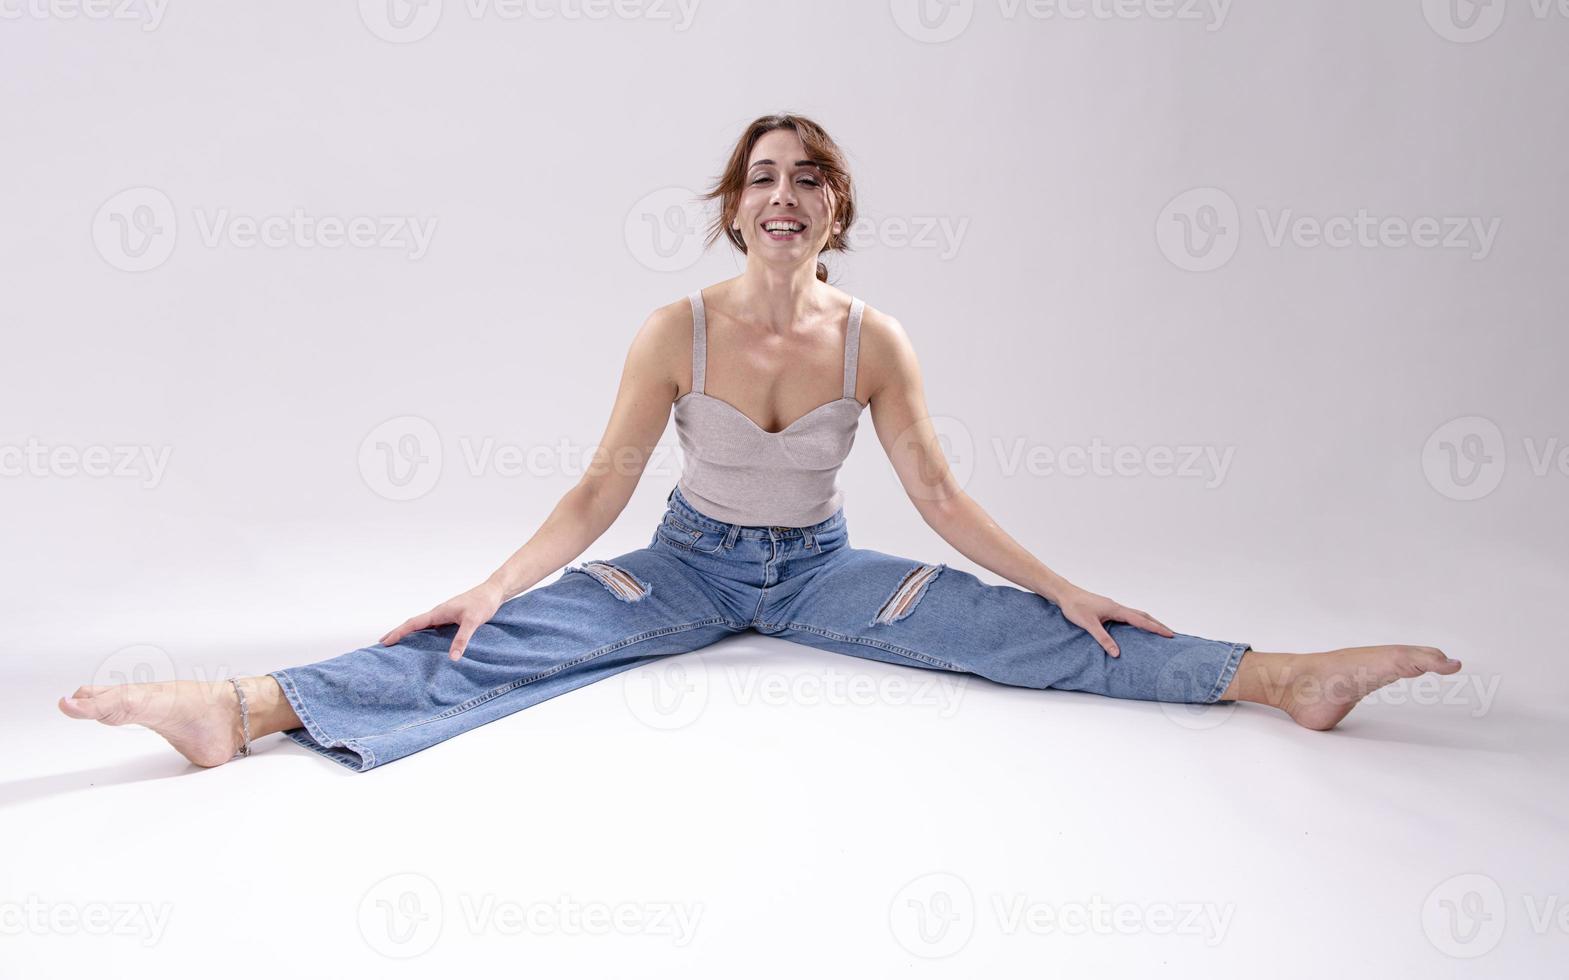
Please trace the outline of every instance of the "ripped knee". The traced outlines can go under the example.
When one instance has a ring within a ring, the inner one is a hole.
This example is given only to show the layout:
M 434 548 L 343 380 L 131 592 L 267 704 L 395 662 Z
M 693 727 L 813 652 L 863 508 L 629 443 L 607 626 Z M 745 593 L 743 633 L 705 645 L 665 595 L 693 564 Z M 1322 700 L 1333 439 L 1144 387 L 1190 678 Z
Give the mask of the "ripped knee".
M 580 566 L 571 566 L 568 571 L 582 572 L 591 576 L 600 582 L 605 588 L 622 601 L 635 602 L 647 596 L 653 587 L 621 567 L 605 561 L 589 561 Z
M 930 584 L 946 566 L 942 563 L 921 563 L 907 573 L 880 607 L 871 625 L 885 624 L 895 622 L 910 614 L 923 596 Z

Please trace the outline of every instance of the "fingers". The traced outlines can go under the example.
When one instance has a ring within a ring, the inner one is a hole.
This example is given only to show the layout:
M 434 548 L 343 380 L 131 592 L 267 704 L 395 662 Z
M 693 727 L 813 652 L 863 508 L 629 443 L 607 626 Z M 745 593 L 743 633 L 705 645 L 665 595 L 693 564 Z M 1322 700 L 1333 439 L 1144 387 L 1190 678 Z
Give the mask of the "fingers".
M 1101 623 L 1092 621 L 1092 628 L 1087 629 L 1102 646 L 1111 657 L 1120 657 L 1120 650 Z
M 459 630 L 449 651 L 449 658 L 454 662 L 461 658 L 466 649 L 468 642 L 481 623 L 471 618 L 466 618 L 460 626 Z
M 384 645 L 394 644 L 407 634 L 427 627 L 430 623 L 432 614 L 428 612 L 419 616 L 412 617 L 383 636 L 380 641 Z
M 1174 632 L 1146 612 L 1125 607 L 1121 610 L 1125 615 L 1117 617 L 1123 621 L 1154 633 L 1168 637 L 1174 636 Z

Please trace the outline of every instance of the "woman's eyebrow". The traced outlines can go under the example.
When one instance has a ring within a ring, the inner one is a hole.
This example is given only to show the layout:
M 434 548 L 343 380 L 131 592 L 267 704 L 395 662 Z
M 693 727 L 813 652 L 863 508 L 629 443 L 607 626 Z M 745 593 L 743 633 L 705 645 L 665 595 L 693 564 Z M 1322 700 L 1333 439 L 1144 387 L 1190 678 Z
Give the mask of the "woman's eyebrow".
M 765 158 L 758 160 L 751 164 L 750 169 L 765 165 L 776 165 L 774 160 Z M 800 167 L 806 167 L 819 168 L 819 164 L 814 161 L 808 160 L 800 160 L 796 162 L 795 166 Z

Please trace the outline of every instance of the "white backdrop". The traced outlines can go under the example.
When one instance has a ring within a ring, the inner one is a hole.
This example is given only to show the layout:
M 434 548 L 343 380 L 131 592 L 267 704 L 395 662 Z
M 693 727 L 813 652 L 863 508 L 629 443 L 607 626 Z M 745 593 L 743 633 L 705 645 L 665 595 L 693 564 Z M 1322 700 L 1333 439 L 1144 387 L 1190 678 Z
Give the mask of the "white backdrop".
M 1569 578 L 1569 398 L 1564 394 L 1569 10 L 1537 0 L 1276 3 L 1216 0 L 781 2 L 166 2 L 0 0 L 4 382 L 0 389 L 5 708 L 49 753 L 15 760 L 9 802 L 44 807 L 69 787 L 50 774 L 104 761 L 107 735 L 59 718 L 52 699 L 117 671 L 212 678 L 320 659 L 352 648 L 484 577 L 539 526 L 604 428 L 629 338 L 651 309 L 743 267 L 725 244 L 703 253 L 695 201 L 749 119 L 795 110 L 823 123 L 849 154 L 862 211 L 855 252 L 831 259 L 834 282 L 903 322 L 922 360 L 929 403 L 970 493 L 1012 534 L 1069 579 L 1151 611 L 1176 629 L 1282 651 L 1395 641 L 1440 645 L 1498 698 L 1460 718 L 1559 720 L 1566 684 L 1559 610 Z M 842 474 L 853 544 L 973 567 L 927 529 L 902 495 L 868 421 Z M 584 557 L 643 546 L 679 468 L 673 429 L 624 516 Z M 1411 945 L 1384 963 L 1478 969 L 1421 938 L 1417 897 L 1394 925 Z M 1446 865 L 1420 881 L 1481 869 L 1515 902 L 1526 856 Z M 1527 971 L 1561 934 L 1501 944 L 1486 963 Z M 539 708 L 562 725 L 608 696 L 584 692 Z M 282 787 L 340 775 L 300 750 Z M 882 936 L 890 957 L 857 960 L 860 972 L 899 971 L 905 951 Z M 1528 773 L 1552 762 L 1525 754 L 1495 770 Z M 1396 732 L 1421 709 L 1382 707 Z M 1028 945 L 992 966 L 1042 962 Z M 132 758 L 165 758 L 155 741 L 137 741 Z M 335 970 L 380 968 L 348 953 Z M 1067 698 L 1087 718 L 1114 710 Z

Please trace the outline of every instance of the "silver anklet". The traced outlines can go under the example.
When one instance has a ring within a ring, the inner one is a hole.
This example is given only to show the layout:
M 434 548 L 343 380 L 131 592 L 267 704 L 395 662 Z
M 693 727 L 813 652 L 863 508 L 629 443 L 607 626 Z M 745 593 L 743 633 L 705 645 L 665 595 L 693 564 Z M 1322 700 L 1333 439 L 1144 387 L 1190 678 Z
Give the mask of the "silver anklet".
M 249 756 L 251 752 L 250 745 L 251 741 L 248 720 L 248 707 L 246 699 L 237 679 L 230 677 L 230 682 L 234 686 L 239 702 L 242 725 L 243 743 L 236 753 L 235 757 Z

